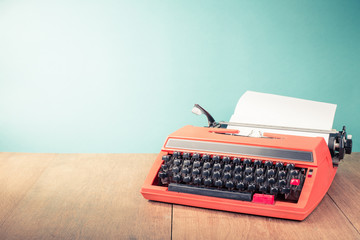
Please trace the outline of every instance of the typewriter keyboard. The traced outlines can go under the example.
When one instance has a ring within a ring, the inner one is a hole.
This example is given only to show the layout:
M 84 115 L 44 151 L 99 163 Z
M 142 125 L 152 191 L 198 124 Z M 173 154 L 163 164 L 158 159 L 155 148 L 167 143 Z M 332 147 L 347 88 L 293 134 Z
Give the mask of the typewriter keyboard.
M 159 181 L 159 185 L 167 186 L 169 191 L 188 193 L 209 196 L 240 200 L 245 201 L 252 201 L 257 195 L 262 194 L 273 196 L 278 200 L 296 202 L 298 201 L 305 179 L 307 169 L 297 167 L 292 163 L 267 161 L 259 159 L 241 158 L 234 157 L 183 152 L 175 152 L 172 154 L 165 155 L 161 158 L 164 161 L 158 173 Z

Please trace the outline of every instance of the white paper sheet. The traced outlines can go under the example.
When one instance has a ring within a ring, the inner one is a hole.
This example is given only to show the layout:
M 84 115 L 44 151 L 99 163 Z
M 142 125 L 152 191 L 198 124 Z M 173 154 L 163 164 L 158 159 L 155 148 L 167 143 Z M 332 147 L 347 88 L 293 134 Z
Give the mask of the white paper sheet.
M 337 105 L 295 98 L 257 92 L 247 91 L 239 100 L 234 113 L 229 122 L 255 124 L 276 126 L 294 128 L 300 128 L 326 130 L 330 131 L 332 128 L 334 118 Z M 240 130 L 240 135 L 248 135 L 252 132 L 264 132 L 286 134 L 304 136 L 321 136 L 328 142 L 328 134 L 294 131 L 271 129 L 230 126 L 228 128 Z

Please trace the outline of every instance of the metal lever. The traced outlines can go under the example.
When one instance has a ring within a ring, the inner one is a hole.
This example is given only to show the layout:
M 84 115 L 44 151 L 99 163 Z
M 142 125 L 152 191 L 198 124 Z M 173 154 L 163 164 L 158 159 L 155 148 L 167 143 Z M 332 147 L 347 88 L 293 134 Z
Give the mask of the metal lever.
M 220 127 L 220 123 L 219 125 L 212 116 L 203 108 L 198 104 L 195 104 L 192 110 L 193 113 L 197 115 L 199 115 L 203 114 L 207 117 L 208 123 L 208 127 Z

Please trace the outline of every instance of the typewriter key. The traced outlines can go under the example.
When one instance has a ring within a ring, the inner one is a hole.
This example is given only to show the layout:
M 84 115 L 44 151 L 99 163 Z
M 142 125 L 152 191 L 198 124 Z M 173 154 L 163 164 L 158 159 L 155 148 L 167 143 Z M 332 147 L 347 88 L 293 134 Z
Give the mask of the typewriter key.
M 182 173 L 187 174 L 190 172 L 189 168 L 185 167 L 183 167 L 181 171 Z
M 206 178 L 204 181 L 204 185 L 206 186 L 210 186 L 212 183 L 212 179 L 210 178 Z
M 274 169 L 270 169 L 267 171 L 267 175 L 270 176 L 275 175 L 275 170 Z
M 222 161 L 225 163 L 229 163 L 230 161 L 230 157 L 223 157 Z
M 196 160 L 200 158 L 200 154 L 196 153 L 194 153 L 192 157 L 192 158 Z
M 256 178 L 256 182 L 259 183 L 263 183 L 265 180 L 264 176 L 259 176 Z
M 179 182 L 181 180 L 181 176 L 178 174 L 177 174 L 173 176 L 173 180 L 177 182 Z
M 220 157 L 216 155 L 217 156 L 213 156 L 212 160 L 216 161 L 216 162 L 220 160 Z
M 174 161 L 174 165 L 179 166 L 181 164 L 181 160 L 179 159 L 175 159 Z
M 255 166 L 260 166 L 261 164 L 261 160 L 255 160 L 254 163 Z
M 184 153 L 183 154 L 183 158 L 186 159 L 190 158 L 190 153 L 186 152 Z
M 245 180 L 248 182 L 254 181 L 253 180 L 254 178 L 252 174 L 245 176 Z
M 275 178 L 271 177 L 269 178 L 268 179 L 268 183 L 270 184 L 274 184 L 276 182 Z
M 234 171 L 237 172 L 241 172 L 242 168 L 242 166 L 241 165 L 237 165 L 236 167 L 235 165 Z
M 248 190 L 251 191 L 257 190 L 256 189 L 256 185 L 254 183 L 250 183 L 248 186 Z
M 290 170 L 294 169 L 295 168 L 294 164 L 290 163 L 291 164 L 287 164 L 286 168 Z
M 219 163 L 215 163 L 213 167 L 216 171 L 217 170 L 221 168 L 221 164 Z
M 233 161 L 234 164 L 240 164 L 241 160 L 240 162 L 240 158 L 234 158 Z
M 251 164 L 251 160 L 249 159 L 244 159 L 244 164 L 249 165 Z
M 195 168 L 200 167 L 201 164 L 200 161 L 194 161 L 193 166 Z
M 236 186 L 236 188 L 240 190 L 244 190 L 245 188 L 245 184 L 242 182 L 238 182 Z
M 276 195 L 278 192 L 278 188 L 275 186 L 274 186 L 270 188 L 270 194 Z
M 213 174 L 214 179 L 215 178 L 219 178 L 221 175 L 222 174 L 218 171 L 214 171 Z
M 245 169 L 245 173 L 252 173 L 253 171 L 253 167 L 246 167 Z
M 277 162 L 275 165 L 275 167 L 280 168 L 282 168 L 284 164 L 281 162 Z
M 164 155 L 163 157 L 162 155 L 162 160 L 165 160 L 163 161 L 168 162 L 169 161 L 171 156 L 169 155 Z
M 279 185 L 281 186 L 285 186 L 287 183 L 286 179 L 282 179 L 280 180 L 279 181 Z
M 200 170 L 196 168 L 194 170 L 193 168 L 192 174 L 195 175 L 199 175 L 200 174 Z
M 211 167 L 211 166 L 210 162 L 205 162 L 203 167 L 205 168 L 203 169 L 207 169 Z
M 226 164 L 224 167 L 224 171 L 230 171 L 231 169 L 231 165 L 230 164 Z
M 221 179 L 219 179 L 215 181 L 214 185 L 217 187 L 221 187 L 223 183 Z
M 210 176 L 210 170 L 204 170 L 203 172 L 203 176 L 207 177 Z
M 183 177 L 183 182 L 187 183 L 191 181 L 191 176 L 189 175 L 187 175 Z
M 265 161 L 265 166 L 269 167 L 273 166 L 273 165 L 272 161 Z
M 234 187 L 234 183 L 231 181 L 227 181 L 225 185 L 225 187 L 230 189 Z
M 224 174 L 224 178 L 226 179 L 230 179 L 231 177 L 231 173 L 227 172 Z
M 186 166 L 190 166 L 191 163 L 190 160 L 184 160 L 184 161 L 183 165 Z
M 193 184 L 201 184 L 201 178 L 200 177 L 196 177 L 193 182 L 195 183 Z
M 262 175 L 264 173 L 264 169 L 263 168 L 260 168 L 256 169 L 256 174 L 258 175 Z
M 172 172 L 175 173 L 179 173 L 180 170 L 179 167 L 175 166 L 172 168 Z
M 237 174 L 239 173 L 235 174 L 234 178 L 236 179 L 234 180 L 241 181 L 243 179 L 242 174 Z
M 280 171 L 279 172 L 279 176 L 281 177 L 285 177 L 286 175 L 286 171 L 282 170 Z

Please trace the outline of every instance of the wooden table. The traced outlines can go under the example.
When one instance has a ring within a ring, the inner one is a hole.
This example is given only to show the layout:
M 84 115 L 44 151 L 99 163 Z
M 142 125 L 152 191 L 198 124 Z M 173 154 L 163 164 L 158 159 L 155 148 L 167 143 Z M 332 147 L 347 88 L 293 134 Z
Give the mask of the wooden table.
M 169 239 L 313 239 L 360 239 L 360 153 L 354 153 L 343 161 L 329 191 L 320 204 L 308 218 L 301 222 L 226 212 L 147 201 L 143 198 L 139 192 L 145 178 L 157 154 L 57 154 L 11 153 L 0 153 L 0 239 Z

